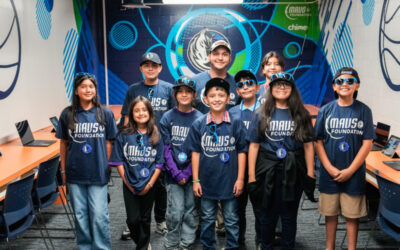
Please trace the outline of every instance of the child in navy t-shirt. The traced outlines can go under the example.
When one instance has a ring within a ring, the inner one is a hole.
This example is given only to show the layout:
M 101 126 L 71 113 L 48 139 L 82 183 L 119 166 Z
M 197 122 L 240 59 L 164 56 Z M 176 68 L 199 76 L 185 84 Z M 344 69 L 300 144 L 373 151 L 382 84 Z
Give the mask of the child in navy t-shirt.
M 358 218 L 365 216 L 367 213 L 366 209 L 365 190 L 365 160 L 371 148 L 374 134 L 371 110 L 363 103 L 356 100 L 357 93 L 360 86 L 360 80 L 357 72 L 352 68 L 345 67 L 338 70 L 334 77 L 333 86 L 337 100 L 331 102 L 322 107 L 319 111 L 315 126 L 316 141 L 315 148 L 323 166 L 321 169 L 319 187 L 320 192 L 319 205 L 319 210 L 321 214 L 325 215 L 326 227 L 326 249 L 335 249 L 335 237 L 339 212 L 346 218 L 348 241 L 349 249 L 355 249 L 357 240 L 358 226 Z
M 164 245 L 166 249 L 179 249 L 177 248 L 189 249 L 195 240 L 198 221 L 198 216 L 193 193 L 192 184 L 192 174 L 191 153 L 187 151 L 187 147 L 184 144 L 192 123 L 203 114 L 192 107 L 196 94 L 196 83 L 188 77 L 183 76 L 176 81 L 174 87 L 174 95 L 178 105 L 164 114 L 160 122 L 161 133 L 163 137 L 164 144 L 165 170 L 166 174 L 167 206 L 166 218 L 168 231 L 165 237 L 165 241 Z
M 229 111 L 231 115 L 232 120 L 239 120 L 243 122 L 247 131 L 256 109 L 260 106 L 260 102 L 257 99 L 256 95 L 260 88 L 260 87 L 254 74 L 249 70 L 240 70 L 235 76 L 236 90 L 242 101 L 239 105 L 232 107 Z M 246 220 L 246 208 L 248 200 L 248 195 L 246 185 L 248 178 L 247 169 L 245 172 L 245 186 L 242 194 L 238 198 L 239 231 L 239 245 L 244 246 L 245 244 Z M 260 226 L 259 215 L 258 209 L 256 206 L 252 199 L 253 209 L 255 216 L 256 242 L 259 243 Z
M 61 167 L 62 178 L 64 183 L 68 183 L 73 209 L 76 216 L 76 226 L 77 244 L 79 248 L 104 249 L 111 249 L 111 242 L 107 201 L 107 193 L 108 189 L 107 184 L 109 180 L 108 156 L 111 152 L 112 140 L 116 137 L 117 130 L 113 114 L 108 108 L 101 106 L 98 95 L 98 87 L 96 79 L 94 75 L 87 73 L 78 73 L 74 80 L 72 104 L 63 110 L 60 116 L 56 137 L 61 139 L 60 145 Z
M 238 241 L 239 230 L 237 212 L 237 202 L 236 198 L 242 193 L 243 187 L 247 145 L 245 141 L 245 128 L 242 121 L 238 120 L 232 120 L 230 114 L 224 109 L 229 100 L 229 84 L 224 79 L 218 78 L 213 78 L 206 83 L 205 92 L 205 100 L 210 107 L 210 112 L 202 116 L 195 121 L 190 130 L 187 140 L 187 144 L 192 153 L 193 189 L 195 196 L 201 197 L 202 222 L 200 240 L 205 249 L 213 249 L 215 241 L 215 224 L 217 209 L 217 202 L 221 201 L 222 211 L 224 218 L 227 238 L 226 245 L 227 249 L 239 248 Z
M 136 244 L 137 249 L 148 249 L 150 242 L 151 211 L 154 198 L 154 190 L 152 189 L 163 167 L 164 160 L 163 153 L 163 142 L 156 126 L 155 127 L 154 113 L 150 101 L 142 96 L 138 96 L 130 103 L 128 116 L 129 120 L 128 125 L 120 131 L 114 144 L 109 164 L 116 166 L 123 180 L 123 192 L 125 205 L 127 216 L 127 224 L 129 228 L 131 237 Z
M 310 117 L 302 102 L 300 94 L 296 86 L 292 75 L 283 72 L 272 75 L 270 85 L 266 93 L 266 100 L 258 110 L 249 127 L 247 138 L 250 142 L 248 156 L 249 178 L 248 189 L 250 197 L 255 201 L 256 207 L 260 207 L 261 221 L 261 239 L 262 249 L 272 249 L 275 241 L 275 229 L 279 217 L 282 223 L 281 247 L 285 249 L 293 249 L 295 245 L 298 206 L 303 190 L 314 201 L 313 194 L 315 186 L 314 169 L 313 131 Z

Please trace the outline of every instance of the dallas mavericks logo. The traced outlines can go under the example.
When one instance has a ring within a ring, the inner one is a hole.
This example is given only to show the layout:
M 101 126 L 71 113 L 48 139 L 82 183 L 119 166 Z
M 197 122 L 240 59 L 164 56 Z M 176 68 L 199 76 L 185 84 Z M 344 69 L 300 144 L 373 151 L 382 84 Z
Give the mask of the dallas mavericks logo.
M 214 30 L 203 29 L 198 33 L 193 36 L 189 43 L 187 51 L 187 56 L 191 64 L 195 68 L 200 72 L 202 72 L 210 69 L 210 63 L 208 60 L 208 55 L 211 46 L 215 41 L 220 40 L 224 40 L 229 42 L 225 36 L 219 32 Z
M 178 160 L 181 162 L 185 162 L 187 159 L 187 154 L 183 152 L 180 152 L 178 155 Z
M 146 58 L 150 60 L 151 59 L 155 56 L 151 53 L 147 53 L 146 56 Z

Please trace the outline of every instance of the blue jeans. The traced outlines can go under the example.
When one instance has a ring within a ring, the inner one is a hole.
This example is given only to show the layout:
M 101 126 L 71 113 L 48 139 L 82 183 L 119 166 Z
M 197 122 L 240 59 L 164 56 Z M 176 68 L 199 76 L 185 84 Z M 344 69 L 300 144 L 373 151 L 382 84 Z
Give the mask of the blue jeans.
M 217 204 L 218 200 L 213 200 L 205 198 L 201 198 L 201 202 L 202 220 L 200 240 L 203 246 L 203 249 L 211 250 L 215 250 L 215 226 L 217 211 Z M 233 198 L 228 200 L 220 200 L 221 203 L 222 213 L 226 230 L 226 245 L 225 249 L 238 249 L 239 225 L 239 221 L 237 211 L 237 198 Z
M 91 185 L 69 184 L 70 196 L 72 205 L 76 218 L 75 223 L 77 239 L 77 245 L 80 250 L 103 249 L 111 249 L 111 240 L 109 224 L 109 217 L 107 203 L 107 192 L 108 188 L 107 185 Z
M 185 185 L 173 184 L 169 184 L 166 186 L 167 196 L 167 202 L 166 221 L 168 229 L 168 232 L 165 237 L 165 249 L 171 249 L 180 247 L 183 248 L 188 248 L 192 245 L 196 238 L 196 232 L 198 224 L 198 216 L 197 209 L 195 209 L 194 196 L 192 187 L 192 183 L 186 183 Z

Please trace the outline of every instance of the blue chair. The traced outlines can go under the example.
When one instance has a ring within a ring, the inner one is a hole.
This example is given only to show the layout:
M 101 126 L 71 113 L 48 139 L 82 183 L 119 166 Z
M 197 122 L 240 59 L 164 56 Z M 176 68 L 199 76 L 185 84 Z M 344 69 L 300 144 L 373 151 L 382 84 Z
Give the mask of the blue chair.
M 400 185 L 396 183 L 392 182 L 381 176 L 377 173 L 376 175 L 379 189 L 380 197 L 379 209 L 378 211 L 377 220 L 382 231 L 391 237 L 398 242 L 400 242 Z
M 9 240 L 14 238 L 25 231 L 30 227 L 32 223 L 35 218 L 34 211 L 31 194 L 32 186 L 33 185 L 34 173 L 22 179 L 8 185 L 2 211 L 0 211 L 0 238 L 6 238 L 8 244 L 9 244 Z

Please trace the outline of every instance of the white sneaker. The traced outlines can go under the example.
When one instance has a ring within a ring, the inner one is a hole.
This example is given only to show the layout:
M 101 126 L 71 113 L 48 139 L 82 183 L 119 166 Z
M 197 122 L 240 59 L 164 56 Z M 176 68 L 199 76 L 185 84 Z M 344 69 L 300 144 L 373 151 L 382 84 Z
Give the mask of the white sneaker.
M 147 249 L 150 250 L 152 249 L 150 242 Z
M 155 232 L 160 234 L 163 235 L 167 233 L 168 231 L 166 224 L 166 222 L 164 221 L 160 223 L 155 224 L 157 225 L 156 226 Z

